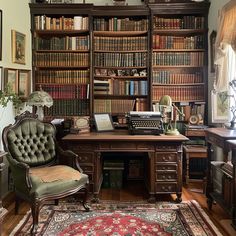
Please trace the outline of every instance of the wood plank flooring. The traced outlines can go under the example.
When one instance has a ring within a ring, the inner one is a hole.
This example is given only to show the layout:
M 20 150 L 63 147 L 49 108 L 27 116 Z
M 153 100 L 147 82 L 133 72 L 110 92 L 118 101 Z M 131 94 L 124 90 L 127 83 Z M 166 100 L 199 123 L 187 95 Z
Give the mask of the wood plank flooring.
M 206 198 L 204 194 L 197 191 L 193 191 L 190 189 L 201 189 L 201 185 L 199 183 L 189 184 L 188 189 L 185 185 L 183 188 L 182 200 L 185 201 L 194 199 L 198 201 L 198 202 L 206 212 L 219 229 L 221 233 L 225 236 L 231 236 L 236 235 L 236 231 L 233 231 L 233 234 L 228 233 L 221 225 L 220 222 L 223 219 L 227 219 L 230 217 L 216 204 L 213 205 L 212 211 L 209 211 L 207 208 Z M 99 196 L 101 200 L 128 201 L 134 201 L 134 202 L 146 200 L 148 196 L 147 192 L 143 186 L 142 182 L 131 182 L 125 186 L 121 189 L 101 189 Z M 9 211 L 3 222 L 3 229 L 2 236 L 8 236 L 13 229 L 18 223 L 29 209 L 29 205 L 23 201 L 20 207 L 19 214 L 14 216 L 14 204 L 13 195 L 9 195 L 3 202 L 3 206 Z M 175 199 L 175 195 L 161 195 L 157 197 L 156 201 L 169 201 Z

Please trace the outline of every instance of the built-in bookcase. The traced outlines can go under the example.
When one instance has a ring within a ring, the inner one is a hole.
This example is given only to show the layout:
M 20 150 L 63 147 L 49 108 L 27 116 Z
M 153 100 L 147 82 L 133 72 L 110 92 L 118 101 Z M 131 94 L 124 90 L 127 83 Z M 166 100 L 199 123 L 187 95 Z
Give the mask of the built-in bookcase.
M 148 97 L 149 91 L 149 30 L 149 12 L 146 6 L 115 6 L 111 7 L 95 7 L 93 14 L 93 83 L 94 113 L 109 113 L 113 116 L 117 116 L 120 124 L 125 123 L 124 115 L 128 112 L 134 110 L 142 111 L 149 110 L 149 101 Z
M 92 4 L 87 4 L 30 4 L 31 14 L 33 57 L 33 68 L 34 88 L 38 91 L 40 87 L 51 95 L 54 101 L 53 106 L 49 108 L 45 108 L 45 116 L 49 119 L 59 117 L 87 116 L 91 115 L 90 82 L 91 53 L 90 38 L 90 15 Z
M 110 113 L 113 117 L 117 117 L 120 124 L 126 123 L 125 114 L 131 110 L 142 111 L 150 111 L 163 95 L 170 95 L 176 106 L 185 114 L 185 118 L 178 118 L 187 121 L 192 114 L 202 114 L 203 118 L 207 120 L 205 111 L 207 103 L 208 47 L 208 17 L 209 2 L 158 3 L 136 6 L 132 5 L 124 6 L 95 6 L 91 4 L 29 4 L 31 13 L 33 72 L 33 85 L 35 90 L 41 87 L 53 96 L 54 104 L 51 108 L 45 108 L 45 114 L 49 119 L 57 117 L 91 116 L 95 113 Z
M 170 95 L 173 101 L 186 116 L 177 119 L 188 121 L 191 115 L 202 114 L 203 119 L 206 119 L 205 108 L 206 110 L 207 90 L 208 43 L 208 15 L 209 3 L 205 2 L 203 3 L 185 3 L 171 4 L 171 10 L 168 4 L 150 4 L 152 25 L 152 40 L 151 44 L 152 56 L 152 104 L 158 103 L 160 99 L 163 95 Z

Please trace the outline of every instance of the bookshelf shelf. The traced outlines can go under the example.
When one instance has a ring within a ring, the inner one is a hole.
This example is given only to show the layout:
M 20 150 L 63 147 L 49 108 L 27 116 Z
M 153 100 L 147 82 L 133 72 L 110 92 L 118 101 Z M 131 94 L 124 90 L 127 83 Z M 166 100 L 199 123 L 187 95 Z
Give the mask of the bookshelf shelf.
M 93 34 L 95 36 L 110 36 L 114 37 L 123 36 L 136 36 L 147 35 L 148 33 L 148 31 L 132 31 L 134 32 L 130 31 L 107 31 L 103 30 L 105 31 L 94 31 Z
M 40 35 L 60 35 L 58 36 L 63 35 L 82 35 L 87 34 L 89 33 L 89 29 L 87 30 L 61 30 L 57 29 L 59 30 L 35 30 L 34 33 L 35 34 L 39 36 Z

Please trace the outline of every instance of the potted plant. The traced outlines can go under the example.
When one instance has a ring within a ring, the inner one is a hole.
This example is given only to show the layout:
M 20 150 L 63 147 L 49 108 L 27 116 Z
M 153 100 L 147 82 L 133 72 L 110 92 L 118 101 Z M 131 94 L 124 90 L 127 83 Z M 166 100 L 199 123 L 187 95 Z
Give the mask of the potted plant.
M 22 104 L 22 101 L 18 95 L 13 91 L 12 86 L 10 83 L 7 83 L 4 90 L 0 90 L 0 107 L 6 107 L 8 103 L 8 102 L 12 102 L 15 109 L 19 109 L 21 104 Z

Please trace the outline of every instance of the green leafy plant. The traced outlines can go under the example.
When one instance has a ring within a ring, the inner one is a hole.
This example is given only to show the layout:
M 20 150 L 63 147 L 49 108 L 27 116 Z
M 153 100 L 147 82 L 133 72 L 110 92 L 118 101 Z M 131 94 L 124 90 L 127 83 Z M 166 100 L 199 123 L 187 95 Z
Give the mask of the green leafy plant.
M 4 90 L 0 90 L 0 106 L 5 107 L 7 106 L 8 102 L 12 102 L 15 109 L 18 109 L 22 103 L 22 101 L 18 95 L 14 92 L 12 88 L 12 84 L 11 83 L 7 83 Z

